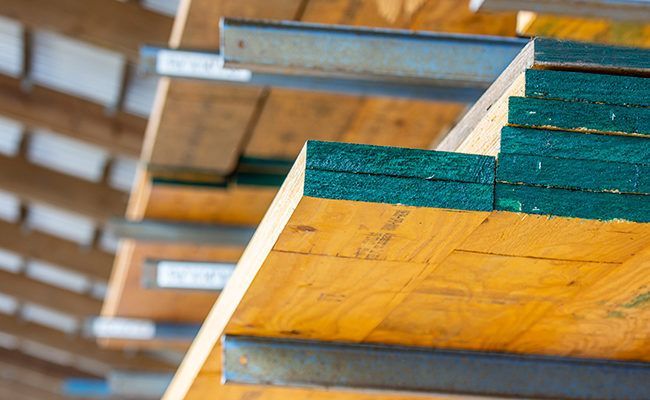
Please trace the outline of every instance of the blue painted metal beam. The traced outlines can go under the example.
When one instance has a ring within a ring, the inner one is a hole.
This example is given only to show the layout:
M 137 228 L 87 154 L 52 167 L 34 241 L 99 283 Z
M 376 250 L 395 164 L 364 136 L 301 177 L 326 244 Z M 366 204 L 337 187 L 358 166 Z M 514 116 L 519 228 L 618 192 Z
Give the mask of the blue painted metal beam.
M 529 398 L 597 399 L 647 399 L 650 392 L 650 365 L 643 363 L 520 355 L 496 353 L 390 346 L 368 345 L 228 336 L 223 338 L 223 378 L 226 383 L 317 387 L 368 390 L 379 390 Z
M 166 289 L 200 291 L 222 291 L 235 268 L 236 264 L 231 262 L 207 262 L 176 260 L 164 260 L 146 259 L 142 267 L 142 286 L 149 289 Z
M 84 328 L 84 334 L 90 337 L 110 339 L 143 340 L 184 341 L 189 343 L 194 339 L 200 328 L 200 324 L 189 324 L 158 322 L 146 319 L 128 318 L 93 317 L 88 319 L 85 323 Z
M 66 379 L 63 384 L 62 392 L 65 396 L 78 398 L 109 399 L 120 399 L 124 398 L 133 399 L 161 399 L 167 387 L 173 378 L 173 374 L 163 373 L 155 373 L 132 371 L 123 371 L 117 370 L 109 372 L 106 379 L 70 378 Z
M 352 78 L 282 74 L 255 72 L 245 69 L 232 69 L 223 67 L 223 59 L 218 52 L 191 50 L 178 50 L 149 46 L 143 46 L 140 55 L 140 70 L 145 73 L 178 78 L 199 79 L 223 83 L 258 86 L 267 86 L 309 91 L 330 92 L 351 95 L 407 98 L 423 100 L 471 103 L 478 99 L 484 91 L 484 85 L 465 86 L 444 84 L 444 82 L 409 82 L 389 81 L 384 79 Z
M 361 77 L 391 81 L 443 84 L 450 87 L 474 87 L 487 88 L 511 62 L 527 43 L 524 39 L 471 35 L 450 34 L 301 23 L 288 21 L 272 22 L 225 18 L 221 22 L 221 52 L 226 67 L 250 69 L 255 72 L 266 72 L 318 76 Z
M 61 390 L 64 395 L 70 397 L 101 399 L 108 399 L 111 395 L 111 391 L 107 382 L 103 379 L 81 378 L 69 378 L 64 381 Z
M 588 17 L 647 23 L 650 19 L 650 1 L 646 0 L 470 0 L 470 8 L 474 11 L 498 12 L 503 11 L 531 11 L 541 13 L 556 14 L 583 17 Z

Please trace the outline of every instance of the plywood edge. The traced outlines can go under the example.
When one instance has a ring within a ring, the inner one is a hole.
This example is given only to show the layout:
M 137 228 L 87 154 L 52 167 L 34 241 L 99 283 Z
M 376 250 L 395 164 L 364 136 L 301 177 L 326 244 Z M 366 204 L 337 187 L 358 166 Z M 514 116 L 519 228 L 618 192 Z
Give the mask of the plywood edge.
M 646 164 L 650 163 L 650 148 L 644 140 L 649 140 L 641 136 L 597 134 L 587 134 L 580 132 L 557 130 L 539 129 L 509 126 L 503 126 L 501 133 L 501 153 L 512 154 L 529 154 L 542 156 L 589 160 L 594 160 L 629 163 L 637 163 Z
M 109 282 L 107 292 L 100 315 L 110 317 L 116 314 L 120 299 L 126 283 L 128 275 L 128 270 L 135 247 L 135 242 L 131 240 L 123 240 L 119 244 Z
M 495 209 L 499 211 L 508 211 L 520 213 L 544 215 L 550 217 L 566 217 L 602 221 L 626 221 L 640 223 L 650 223 L 650 196 L 646 195 L 624 194 L 609 192 L 598 192 L 566 189 L 551 187 L 503 183 L 497 183 L 495 187 Z
M 650 137 L 650 108 L 624 106 L 620 105 L 588 103 L 515 96 L 511 96 L 508 101 L 507 112 L 507 123 L 512 125 L 546 129 L 555 129 L 597 133 L 604 133 L 624 135 L 639 135 Z
M 553 100 L 594 103 L 603 103 L 624 106 L 631 106 L 650 107 L 650 80 L 645 78 L 621 75 L 600 74 L 574 71 L 562 71 L 546 69 L 528 69 L 525 73 L 525 96 Z
M 529 68 L 533 66 L 535 50 L 535 42 L 531 40 L 521 51 L 508 67 L 487 90 L 475 104 L 468 111 L 459 122 L 434 149 L 441 151 L 457 151 L 477 127 L 484 117 L 496 103 L 500 101 L 511 89 L 513 82 Z
M 194 381 L 211 358 L 212 352 L 218 352 L 220 338 L 227 324 L 254 278 L 266 255 L 270 252 L 303 195 L 304 176 L 306 160 L 306 148 L 303 148 L 295 163 L 255 234 L 242 256 L 235 271 L 210 312 L 166 392 L 163 399 L 172 400 L 185 398 L 186 394 L 190 391 Z
M 146 169 L 140 165 L 136 171 L 136 175 L 129 198 L 125 215 L 127 219 L 136 220 L 143 218 L 151 196 L 151 191 L 152 189 L 150 179 Z
M 525 75 L 523 73 L 514 79 L 513 83 L 491 107 L 461 144 L 457 147 L 455 151 L 466 153 L 490 155 L 497 156 L 500 151 L 501 141 L 501 129 L 508 123 L 509 107 L 509 99 L 514 96 L 522 96 L 524 92 Z
M 495 159 L 491 157 L 468 154 L 453 153 L 339 143 L 307 142 L 307 165 L 305 173 L 304 196 L 336 200 L 346 200 L 375 203 L 396 204 L 421 207 L 482 211 L 492 211 Z
M 650 72 L 650 50 L 574 42 L 547 38 L 536 38 L 527 45 L 499 77 L 450 132 L 434 149 L 444 151 L 458 151 L 471 153 L 497 155 L 498 151 L 498 132 L 503 115 L 507 115 L 507 107 L 502 104 L 510 96 L 524 96 L 525 70 L 532 68 L 596 72 L 600 73 L 642 76 L 648 76 Z
M 578 70 L 602 73 L 618 74 L 640 76 L 650 76 L 650 49 L 646 49 L 614 45 L 597 44 L 541 37 L 534 39 L 534 65 L 538 68 L 549 68 L 569 70 Z
M 307 169 L 347 173 L 390 176 L 394 177 L 490 184 L 494 181 L 494 158 L 488 156 L 394 147 L 333 142 L 309 141 L 307 145 Z
M 577 159 L 525 154 L 502 154 L 499 157 L 497 172 L 497 182 L 559 188 L 563 189 L 624 194 L 650 194 L 650 182 L 647 178 L 650 174 L 650 165 L 646 164 Z

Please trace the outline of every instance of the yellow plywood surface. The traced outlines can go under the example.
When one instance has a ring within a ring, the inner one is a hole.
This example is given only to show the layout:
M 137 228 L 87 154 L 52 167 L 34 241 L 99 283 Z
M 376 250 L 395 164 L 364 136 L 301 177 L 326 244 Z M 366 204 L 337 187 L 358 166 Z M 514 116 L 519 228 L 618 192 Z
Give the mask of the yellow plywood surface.
M 254 226 L 258 224 L 277 192 L 277 188 L 271 187 L 241 186 L 230 186 L 226 188 L 214 188 L 197 186 L 156 184 L 151 186 L 151 192 L 147 206 L 142 215 L 145 219 L 164 219 L 202 223 L 216 223 Z
M 638 252 L 618 267 L 610 269 L 607 274 L 592 285 L 581 288 L 570 298 L 547 311 L 540 320 L 525 333 L 512 342 L 512 347 L 520 351 L 543 348 L 548 352 L 569 355 L 582 355 L 587 354 L 597 357 L 609 357 L 649 361 L 647 326 L 650 321 L 650 283 L 648 277 L 650 270 L 650 246 Z
M 471 212 L 302 197 L 268 253 L 259 240 L 251 242 L 248 250 L 267 254 L 261 262 L 258 257 L 249 269 L 254 278 L 239 300 L 238 307 L 225 328 L 226 333 L 291 338 L 374 342 L 503 351 L 514 350 L 509 344 L 541 319 L 547 311 L 562 304 L 582 289 L 594 285 L 650 244 L 650 224 L 607 222 L 502 212 Z M 575 343 L 566 342 L 562 352 L 571 352 Z M 542 346 L 531 351 L 546 354 L 549 350 Z M 251 258 L 243 257 L 239 266 L 247 266 Z M 274 234 L 266 236 L 265 241 L 274 239 Z M 650 357 L 649 353 L 637 357 Z
M 555 15 L 538 14 L 531 12 L 519 12 L 517 19 L 517 33 L 524 36 L 540 36 L 579 41 L 602 43 L 606 44 L 648 48 L 650 44 L 650 23 L 615 21 L 616 20 L 579 18 Z

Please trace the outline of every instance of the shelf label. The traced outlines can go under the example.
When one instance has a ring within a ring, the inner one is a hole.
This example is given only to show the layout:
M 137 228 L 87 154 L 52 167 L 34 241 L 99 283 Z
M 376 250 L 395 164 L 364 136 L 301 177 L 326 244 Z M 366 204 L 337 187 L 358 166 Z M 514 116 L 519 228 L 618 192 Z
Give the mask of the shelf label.
M 92 320 L 92 332 L 95 337 L 100 338 L 121 339 L 144 340 L 150 340 L 154 338 L 156 330 L 155 323 L 150 320 L 118 318 L 107 318 L 99 317 Z
M 159 49 L 156 60 L 156 70 L 157 74 L 191 78 L 210 79 L 239 82 L 247 82 L 251 80 L 252 74 L 250 70 L 224 68 L 224 60 L 220 55 L 207 53 L 173 50 Z
M 166 261 L 159 261 L 157 265 L 156 280 L 157 286 L 161 288 L 191 289 L 206 290 L 223 290 L 235 267 L 235 264 L 221 263 L 185 262 L 181 261 Z

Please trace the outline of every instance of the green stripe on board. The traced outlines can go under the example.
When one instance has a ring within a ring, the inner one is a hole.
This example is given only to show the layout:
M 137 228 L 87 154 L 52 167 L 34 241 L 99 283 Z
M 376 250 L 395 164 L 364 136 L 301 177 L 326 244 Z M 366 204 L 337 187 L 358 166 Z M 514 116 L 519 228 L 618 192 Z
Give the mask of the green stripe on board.
M 284 181 L 287 175 L 260 174 L 248 173 L 239 173 L 239 172 L 232 176 L 231 181 L 239 185 L 257 186 L 274 187 L 280 187 Z
M 623 193 L 644 194 L 650 193 L 650 165 L 609 162 L 607 161 L 582 160 L 513 154 L 500 154 L 497 166 L 497 181 L 505 183 L 535 185 L 580 190 L 619 192 Z
M 554 128 L 568 130 L 645 135 L 650 135 L 650 108 L 631 107 L 615 105 L 574 102 L 518 97 L 510 97 L 509 102 L 508 123 L 513 125 L 542 128 Z
M 650 49 L 644 49 L 584 43 L 542 38 L 537 38 L 534 43 L 535 65 L 585 70 L 608 71 L 615 73 L 645 75 L 650 74 Z
M 322 198 L 406 205 L 411 206 L 467 210 L 488 211 L 493 210 L 493 184 L 488 184 L 421 179 L 417 178 L 399 177 L 306 169 L 304 192 L 305 196 Z
M 578 132 L 510 127 L 502 127 L 500 153 L 530 154 L 534 155 L 580 159 L 586 159 L 618 162 L 650 164 L 650 139 L 641 136 L 596 134 L 587 134 Z
M 495 189 L 495 210 L 518 212 L 543 215 L 549 215 L 608 221 L 609 220 L 624 220 L 636 222 L 650 222 L 650 196 L 642 195 L 579 191 L 572 190 L 497 183 Z
M 494 181 L 495 161 L 494 157 L 466 154 L 402 148 L 318 141 L 307 141 L 307 158 L 306 165 L 308 169 L 401 177 L 406 177 L 433 180 L 484 183 L 490 184 Z
M 563 71 L 528 69 L 526 73 L 525 92 L 526 97 L 535 97 L 560 100 L 642 106 L 646 107 L 650 106 L 650 79 L 637 77 Z

